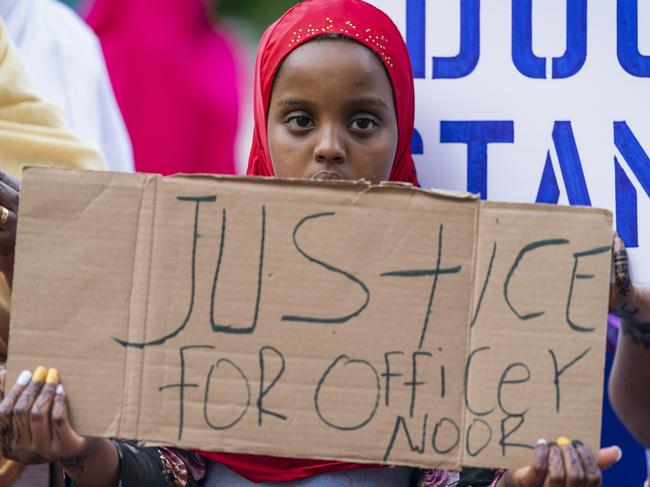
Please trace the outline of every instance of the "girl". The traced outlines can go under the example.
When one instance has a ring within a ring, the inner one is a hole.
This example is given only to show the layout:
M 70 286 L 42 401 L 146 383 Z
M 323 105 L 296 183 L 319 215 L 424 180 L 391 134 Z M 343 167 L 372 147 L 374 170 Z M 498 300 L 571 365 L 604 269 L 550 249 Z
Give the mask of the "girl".
M 255 102 L 255 129 L 248 170 L 251 175 L 323 179 L 364 179 L 377 183 L 387 179 L 418 184 L 410 149 L 414 114 L 414 91 L 408 52 L 396 27 L 384 13 L 360 0 L 306 0 L 293 8 L 267 30 L 261 42 L 256 65 Z M 139 449 L 122 442 L 77 436 L 67 420 L 64 394 L 55 370 L 38 369 L 33 376 L 25 372 L 0 404 L 0 442 L 6 454 L 22 461 L 59 461 L 71 482 L 80 487 L 127 485 L 160 486 L 245 486 L 255 482 L 280 482 L 288 486 L 406 486 L 419 483 L 426 486 L 457 485 L 459 473 L 440 471 L 419 472 L 408 468 L 387 468 L 317 460 L 311 461 L 208 452 L 191 453 L 162 448 Z M 615 448 L 601 450 L 598 459 L 580 443 L 563 438 L 554 443 L 539 442 L 532 465 L 512 472 L 463 471 L 458 485 L 494 485 L 514 487 L 600 485 L 600 469 L 616 462 L 621 452 Z M 17 195 L 17 189 L 4 184 L 0 193 L 0 204 L 7 206 L 10 200 L 3 195 Z

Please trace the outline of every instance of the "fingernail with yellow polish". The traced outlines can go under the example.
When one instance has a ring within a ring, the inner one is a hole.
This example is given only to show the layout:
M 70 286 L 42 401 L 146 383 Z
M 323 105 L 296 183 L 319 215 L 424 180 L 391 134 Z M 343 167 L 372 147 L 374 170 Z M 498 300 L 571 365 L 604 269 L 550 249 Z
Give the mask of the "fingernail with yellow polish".
M 46 379 L 46 383 L 49 384 L 53 384 L 57 382 L 58 380 L 58 373 L 57 369 L 53 368 L 52 368 L 48 370 Z
M 556 442 L 558 446 L 566 446 L 571 444 L 571 442 L 569 438 L 563 436 L 556 438 Z
M 46 375 L 46 370 L 44 366 L 41 366 L 37 367 L 33 374 L 32 379 L 35 382 L 40 382 L 44 380 Z

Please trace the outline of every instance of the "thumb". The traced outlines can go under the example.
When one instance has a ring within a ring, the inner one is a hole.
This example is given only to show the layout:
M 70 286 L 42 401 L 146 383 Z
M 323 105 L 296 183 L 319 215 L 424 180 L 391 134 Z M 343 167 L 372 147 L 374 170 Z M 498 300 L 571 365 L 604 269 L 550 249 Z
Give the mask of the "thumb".
M 597 462 L 598 466 L 601 470 L 605 470 L 609 468 L 614 464 L 619 461 L 622 457 L 622 451 L 620 447 L 616 446 L 609 446 L 611 447 L 601 448 L 598 453 Z

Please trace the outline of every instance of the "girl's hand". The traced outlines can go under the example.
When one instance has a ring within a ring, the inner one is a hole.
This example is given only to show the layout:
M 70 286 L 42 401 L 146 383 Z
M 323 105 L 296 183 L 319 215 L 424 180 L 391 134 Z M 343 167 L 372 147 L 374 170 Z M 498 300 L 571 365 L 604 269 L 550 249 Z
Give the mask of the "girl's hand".
M 621 451 L 617 446 L 600 449 L 597 459 L 591 451 L 578 441 L 572 442 L 566 438 L 562 437 L 555 443 L 548 443 L 541 439 L 535 449 L 535 461 L 529 466 L 515 470 L 509 470 L 502 476 L 497 485 L 499 487 L 597 487 L 601 485 L 601 471 L 607 469 L 621 458 Z
M 3 398 L 0 404 L 0 449 L 5 457 L 24 464 L 30 464 L 52 462 L 73 463 L 84 457 L 92 446 L 94 439 L 81 437 L 73 430 L 68 420 L 63 387 L 60 383 L 56 369 L 48 369 L 38 366 L 33 375 L 28 371 L 24 371 L 10 390 L 4 395 L 4 385 L 6 370 L 0 370 L 0 386 Z
M 17 215 L 19 203 L 20 191 L 20 182 L 7 173 L 0 171 L 0 270 L 5 276 L 11 287 L 13 276 L 14 258 L 16 235 Z
M 618 235 L 615 235 L 613 241 L 612 256 L 614 275 L 614 282 L 611 283 L 610 288 L 609 308 L 611 312 L 631 323 L 650 323 L 650 287 L 637 285 L 631 282 L 629 273 L 628 258 L 624 243 Z

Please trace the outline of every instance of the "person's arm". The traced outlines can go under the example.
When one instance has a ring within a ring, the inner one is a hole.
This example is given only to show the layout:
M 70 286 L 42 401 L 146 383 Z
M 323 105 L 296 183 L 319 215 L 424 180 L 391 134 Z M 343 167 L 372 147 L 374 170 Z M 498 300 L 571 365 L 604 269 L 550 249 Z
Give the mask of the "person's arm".
M 617 415 L 634 436 L 646 447 L 650 447 L 650 288 L 633 284 L 630 279 L 626 250 L 622 240 L 617 236 L 614 240 L 613 255 L 615 280 L 611 287 L 609 305 L 611 312 L 621 317 L 621 327 L 612 370 L 609 380 L 609 395 L 610 401 Z
M 88 442 L 87 449 L 78 455 L 59 462 L 68 480 L 67 484 L 79 487 L 117 487 L 119 484 L 119 465 L 120 463 L 116 447 L 111 440 L 100 438 L 87 438 Z
M 610 297 L 610 310 L 621 318 L 621 332 L 619 336 L 612 371 L 610 375 L 609 386 L 610 401 L 618 416 L 630 431 L 646 448 L 650 447 L 650 288 L 632 284 L 629 276 L 626 250 L 620 238 L 616 237 L 614 244 L 615 281 L 612 286 Z
M 621 326 L 621 332 L 619 336 L 612 370 L 609 382 L 609 395 L 611 404 L 620 419 L 641 444 L 650 449 L 650 320 L 644 323 L 631 320 L 622 319 Z

